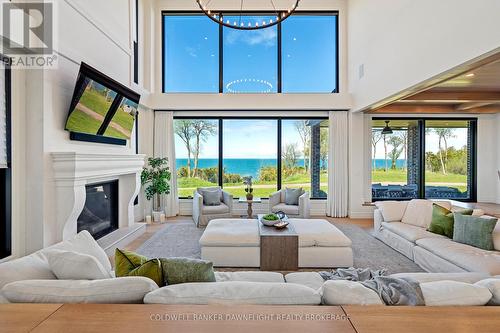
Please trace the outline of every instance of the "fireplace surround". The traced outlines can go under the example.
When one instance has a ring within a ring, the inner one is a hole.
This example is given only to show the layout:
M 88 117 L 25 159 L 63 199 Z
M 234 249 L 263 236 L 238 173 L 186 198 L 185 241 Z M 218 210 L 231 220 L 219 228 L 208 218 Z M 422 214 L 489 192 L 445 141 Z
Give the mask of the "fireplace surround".
M 140 173 L 144 164 L 145 155 L 133 154 L 122 155 L 114 154 L 98 154 L 67 152 L 53 152 L 52 157 L 54 177 L 56 192 L 56 220 L 51 229 L 55 231 L 55 242 L 68 239 L 78 233 L 78 219 L 84 209 L 87 196 L 87 185 L 118 181 L 118 229 L 101 238 L 108 244 L 113 244 L 116 240 L 111 240 L 115 234 L 120 242 L 126 235 L 128 229 L 133 230 L 137 237 L 138 229 L 144 233 L 145 227 L 135 222 L 134 209 L 134 201 L 140 190 Z

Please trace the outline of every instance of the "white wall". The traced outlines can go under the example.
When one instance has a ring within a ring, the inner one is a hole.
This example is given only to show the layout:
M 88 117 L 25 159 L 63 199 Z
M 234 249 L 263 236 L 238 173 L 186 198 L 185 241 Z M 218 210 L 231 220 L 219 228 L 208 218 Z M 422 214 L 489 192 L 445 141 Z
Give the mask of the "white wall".
M 481 55 L 498 48 L 500 44 L 500 1 L 488 0 L 418 0 L 348 0 L 349 91 L 353 94 L 353 109 L 358 110 L 381 100 Z M 359 67 L 364 63 L 364 77 L 359 78 Z
M 500 172 L 500 114 L 498 114 L 496 118 L 496 138 L 495 143 L 497 151 L 496 152 L 497 156 L 497 160 L 496 164 L 497 172 Z M 497 182 L 496 181 L 497 187 L 497 196 L 496 203 L 500 203 L 500 175 L 498 175 Z
M 49 222 L 55 220 L 55 188 L 53 180 L 51 153 L 67 151 L 100 153 L 105 154 L 135 154 L 135 139 L 130 140 L 126 147 L 73 141 L 69 141 L 69 133 L 64 130 L 65 123 L 79 68 L 81 62 L 85 62 L 120 82 L 136 90 L 136 86 L 132 84 L 133 52 L 132 48 L 133 28 L 133 0 L 65 0 L 55 2 L 55 49 L 58 59 L 58 66 L 54 69 L 42 71 L 38 70 L 22 71 L 14 78 L 16 86 L 22 87 L 15 90 L 13 100 L 13 110 L 20 108 L 19 120 L 14 124 L 14 153 L 18 160 L 17 167 L 25 170 L 15 169 L 13 173 L 20 172 L 25 173 L 25 178 L 14 182 L 14 197 L 22 192 L 22 196 L 14 206 L 14 240 L 19 239 L 15 254 L 20 256 L 56 242 Z M 17 144 L 25 153 L 16 149 Z

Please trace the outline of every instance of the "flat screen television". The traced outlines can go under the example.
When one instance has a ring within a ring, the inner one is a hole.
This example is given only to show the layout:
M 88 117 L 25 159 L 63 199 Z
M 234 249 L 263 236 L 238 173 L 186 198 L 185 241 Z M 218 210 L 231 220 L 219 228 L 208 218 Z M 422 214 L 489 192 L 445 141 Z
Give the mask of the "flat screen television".
M 141 96 L 125 86 L 86 64 L 82 63 L 80 68 L 67 119 L 65 129 L 70 132 L 70 139 L 74 140 L 96 142 L 121 145 L 126 145 L 127 140 L 131 138 L 132 133 L 138 111 L 138 104 Z

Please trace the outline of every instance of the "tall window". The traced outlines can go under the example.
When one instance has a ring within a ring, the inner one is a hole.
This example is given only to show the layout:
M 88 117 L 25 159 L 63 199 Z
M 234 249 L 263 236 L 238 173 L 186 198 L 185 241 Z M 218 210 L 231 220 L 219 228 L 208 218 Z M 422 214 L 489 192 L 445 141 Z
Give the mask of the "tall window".
M 10 103 L 11 81 L 10 67 L 7 64 L 9 59 L 0 54 L 0 259 L 10 256 L 12 254 L 11 219 L 11 203 L 12 189 L 11 176 L 12 172 L 11 157 L 10 121 L 11 111 Z
M 372 125 L 372 200 L 396 199 L 407 200 L 413 198 L 452 199 L 471 201 L 475 200 L 475 150 L 474 152 L 476 120 L 472 119 L 428 119 L 374 119 Z
M 253 119 L 251 120 L 224 120 L 223 132 L 224 180 L 224 189 L 232 194 L 236 197 L 242 197 L 245 195 L 242 177 L 252 176 L 253 182 L 254 196 L 266 198 L 277 190 L 277 120 Z
M 178 191 L 180 197 L 190 197 L 198 187 L 217 186 L 219 183 L 218 129 L 218 120 L 208 119 L 176 119 L 174 122 L 176 158 L 176 165 L 178 180 Z
M 337 16 L 329 15 L 295 15 L 284 21 L 282 25 L 282 91 L 285 93 L 319 93 L 317 92 L 329 93 L 336 92 L 338 88 L 337 83 L 337 45 L 336 41 L 337 31 Z
M 295 188 L 302 188 L 310 192 L 312 197 L 317 198 L 326 198 L 328 190 L 328 177 L 327 173 L 328 161 L 328 123 L 326 120 L 314 119 L 291 119 L 282 121 L 282 145 L 281 158 L 282 180 L 282 187 Z
M 218 71 L 219 53 L 218 41 L 219 37 L 219 30 L 217 25 L 204 15 L 164 15 L 163 19 L 164 31 L 164 54 L 163 65 L 164 91 L 173 93 L 196 92 L 201 93 L 218 92 L 219 88 L 219 75 Z
M 471 158 L 470 160 L 471 149 L 470 122 L 457 120 L 427 120 L 425 123 L 425 193 L 427 198 L 454 198 L 458 199 L 462 198 L 466 199 L 470 198 L 471 190 Z
M 223 93 L 266 93 L 277 92 L 277 49 L 278 45 L 277 32 L 277 26 L 264 29 L 245 31 L 224 27 L 224 35 L 223 46 L 224 54 L 223 58 L 224 78 Z M 271 19 L 274 17 L 258 16 L 249 16 L 244 18 L 245 22 L 249 22 L 253 25 L 258 22 Z M 239 16 L 234 17 L 226 16 L 223 19 L 238 22 Z
M 253 30 L 240 30 L 224 27 L 199 14 L 184 14 L 163 12 L 163 91 L 167 93 L 282 93 L 338 93 L 338 22 L 337 13 L 317 12 L 312 13 L 298 12 L 277 25 L 263 29 Z M 243 21 L 253 24 L 274 18 L 275 13 L 246 14 Z M 224 16 L 223 19 L 237 24 L 243 19 L 239 16 Z
M 221 186 L 236 198 L 245 196 L 243 177 L 252 176 L 254 195 L 265 199 L 280 188 L 302 188 L 310 193 L 312 198 L 319 199 L 327 197 L 328 189 L 327 173 L 328 159 L 328 124 L 326 119 L 318 118 L 302 119 L 258 118 L 208 118 L 188 119 L 180 116 L 174 119 L 175 132 L 176 166 L 178 178 L 179 197 L 192 197 L 196 187 Z

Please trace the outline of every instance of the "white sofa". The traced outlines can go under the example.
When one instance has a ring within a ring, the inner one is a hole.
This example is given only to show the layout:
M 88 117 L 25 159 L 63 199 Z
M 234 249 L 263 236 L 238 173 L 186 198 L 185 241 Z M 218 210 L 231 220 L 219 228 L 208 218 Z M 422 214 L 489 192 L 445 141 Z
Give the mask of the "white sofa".
M 445 201 L 433 201 L 418 199 L 408 201 L 391 201 L 377 202 L 374 214 L 374 231 L 377 238 L 406 256 L 428 272 L 441 272 L 445 273 L 460 272 L 478 272 L 493 275 L 500 275 L 500 221 L 496 226 L 493 235 L 495 251 L 487 251 L 467 245 L 455 242 L 447 237 L 435 234 L 427 231 L 432 219 L 432 204 L 436 203 L 448 209 L 454 210 L 458 208 Z M 483 215 L 481 210 L 475 210 L 473 215 Z
M 52 272 L 46 258 L 47 252 L 54 249 L 84 253 L 96 259 L 113 276 L 110 263 L 104 252 L 86 231 L 71 239 L 25 257 L 0 264 L 0 302 L 31 303 L 143 303 L 176 304 L 260 304 L 293 305 L 355 305 L 382 304 L 376 293 L 356 282 L 344 281 L 326 281 L 316 272 L 294 272 L 285 276 L 277 272 L 246 271 L 230 272 L 215 272 L 216 282 L 179 284 L 158 288 L 154 282 L 148 278 L 138 277 L 111 278 L 91 280 L 58 280 Z M 452 273 L 444 274 L 422 273 L 403 273 L 391 275 L 395 277 L 409 277 L 420 282 L 426 305 L 500 305 L 500 278 L 480 273 Z M 74 266 L 71 270 L 86 269 Z
M 73 238 L 51 246 L 27 256 L 0 264 L 0 303 L 6 303 L 10 301 L 26 303 L 142 303 L 144 295 L 159 288 L 152 280 L 142 277 L 109 278 L 94 280 L 61 280 L 56 277 L 50 267 L 46 255 L 51 250 L 71 251 L 89 255 L 97 259 L 110 276 L 114 276 L 110 262 L 105 252 L 97 243 L 87 231 L 82 231 Z M 75 270 L 85 270 L 87 267 L 75 267 Z
M 218 219 L 210 221 L 200 240 L 202 258 L 213 262 L 215 267 L 260 267 L 260 238 L 258 220 L 254 219 Z M 288 220 L 293 225 L 298 236 L 299 244 L 298 257 L 298 264 L 300 268 L 337 267 L 349 267 L 353 265 L 353 256 L 350 239 L 328 221 L 320 219 L 301 219 L 293 218 Z

